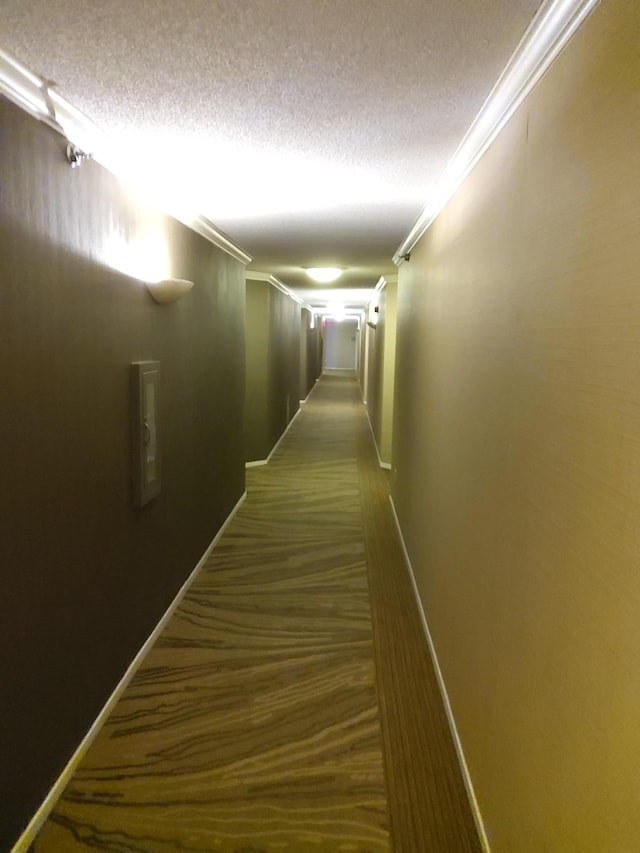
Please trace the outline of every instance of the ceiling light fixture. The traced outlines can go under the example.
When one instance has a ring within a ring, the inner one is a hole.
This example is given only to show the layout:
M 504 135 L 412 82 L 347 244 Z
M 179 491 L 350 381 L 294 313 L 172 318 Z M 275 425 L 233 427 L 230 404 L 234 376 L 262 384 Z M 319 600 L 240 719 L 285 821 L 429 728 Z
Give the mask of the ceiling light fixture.
M 342 274 L 342 269 L 331 267 L 321 267 L 317 268 L 307 268 L 306 271 L 307 275 L 313 280 L 320 283 L 325 283 L 332 282 L 339 278 Z

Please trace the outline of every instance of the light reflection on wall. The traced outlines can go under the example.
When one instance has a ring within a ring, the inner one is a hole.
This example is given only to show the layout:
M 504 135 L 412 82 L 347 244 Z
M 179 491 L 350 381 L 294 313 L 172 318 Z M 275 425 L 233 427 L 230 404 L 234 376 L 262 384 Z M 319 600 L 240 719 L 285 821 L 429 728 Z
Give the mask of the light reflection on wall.
M 120 234 L 114 234 L 105 243 L 102 255 L 102 259 L 106 264 L 124 274 L 145 282 L 156 282 L 170 277 L 171 273 L 166 240 L 161 224 L 157 223 L 146 227 L 142 232 L 129 239 Z

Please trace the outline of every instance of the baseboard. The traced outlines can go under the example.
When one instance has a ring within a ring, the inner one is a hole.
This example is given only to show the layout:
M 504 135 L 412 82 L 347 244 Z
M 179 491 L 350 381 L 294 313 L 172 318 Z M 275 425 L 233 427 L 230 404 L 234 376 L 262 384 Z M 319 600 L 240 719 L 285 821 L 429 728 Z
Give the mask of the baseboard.
M 261 466 L 269 463 L 273 455 L 286 435 L 300 413 L 301 409 L 299 408 L 294 415 L 270 452 L 267 458 L 263 460 L 258 460 L 245 463 L 245 468 Z
M 204 565 L 229 524 L 246 497 L 246 490 L 221 526 L 216 535 L 152 632 L 138 652 L 96 719 L 25 829 L 12 849 L 11 853 L 28 853 L 31 845 L 55 806 L 75 771 L 149 651 L 173 615 L 192 582 Z
M 283 440 L 292 426 L 296 419 L 300 415 L 301 409 L 299 408 L 289 422 L 287 426 L 274 446 L 269 454 L 266 461 L 269 462 Z
M 249 468 L 267 465 L 281 442 L 291 427 L 296 418 L 300 413 L 301 409 L 299 408 L 291 419 L 289 423 L 272 449 L 266 459 L 249 461 L 245 463 L 245 468 Z M 306 403 L 309 399 L 311 395 L 317 388 L 317 384 L 315 384 L 309 392 L 305 400 L 300 400 L 300 404 Z M 318 383 L 318 378 L 314 381 Z
M 404 539 L 392 496 L 388 495 L 395 524 L 399 537 L 408 573 L 413 589 L 416 602 L 420 615 L 438 683 L 463 777 L 475 823 L 484 853 L 490 853 L 490 847 L 483 820 L 466 760 L 449 699 L 448 694 L 431 635 L 415 578 L 411 562 Z
M 304 399 L 299 401 L 302 404 L 308 402 L 309 399 L 314 391 L 316 390 L 320 377 L 319 377 L 314 380 L 314 383 L 309 391 L 307 395 Z
M 355 365 L 351 367 L 331 367 L 323 366 L 323 373 L 328 372 L 335 372 L 333 371 L 345 372 L 349 371 L 350 372 L 356 373 Z
M 380 467 L 387 470 L 391 470 L 392 466 L 391 463 L 387 463 L 382 461 L 379 451 L 377 442 L 375 434 L 369 414 L 365 403 L 365 410 L 370 428 L 377 457 L 379 466 Z

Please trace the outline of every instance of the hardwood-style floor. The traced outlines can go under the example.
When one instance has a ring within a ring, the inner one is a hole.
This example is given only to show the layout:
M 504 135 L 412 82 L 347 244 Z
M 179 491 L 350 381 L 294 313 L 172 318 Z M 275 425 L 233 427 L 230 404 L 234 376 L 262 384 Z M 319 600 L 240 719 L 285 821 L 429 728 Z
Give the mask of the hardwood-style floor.
M 466 853 L 480 848 L 389 507 L 387 476 L 378 466 L 367 420 L 354 377 L 323 376 L 269 463 L 247 471 L 247 498 L 80 765 L 33 845 L 33 853 L 92 850 L 144 853 L 179 851 L 223 851 L 227 853 L 375 853 Z

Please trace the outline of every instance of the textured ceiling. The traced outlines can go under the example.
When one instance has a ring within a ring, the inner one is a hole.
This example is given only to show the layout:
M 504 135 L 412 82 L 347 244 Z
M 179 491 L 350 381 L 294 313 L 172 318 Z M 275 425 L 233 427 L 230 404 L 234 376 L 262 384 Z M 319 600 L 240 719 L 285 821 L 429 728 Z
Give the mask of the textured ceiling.
M 140 178 L 169 184 L 255 258 L 250 268 L 271 273 L 293 288 L 306 285 L 302 267 L 334 264 L 348 270 L 340 283 L 348 287 L 373 287 L 381 274 L 393 272 L 392 255 L 417 218 L 436 181 L 464 135 L 538 8 L 539 0 L 185 0 L 105 0 L 79 3 L 75 0 L 2 0 L 0 45 L 38 73 L 56 82 L 60 93 L 127 148 Z

